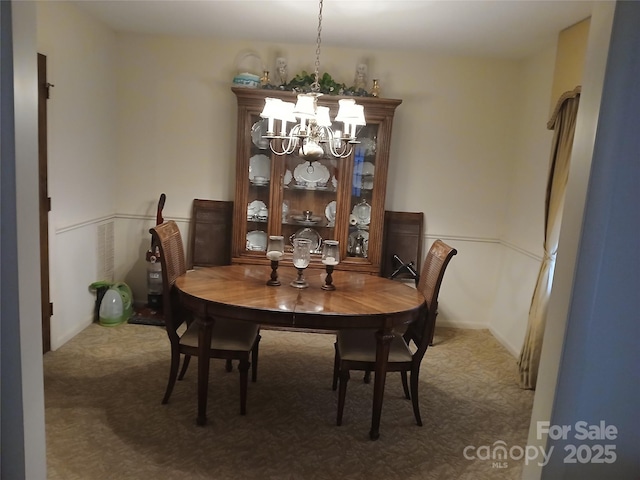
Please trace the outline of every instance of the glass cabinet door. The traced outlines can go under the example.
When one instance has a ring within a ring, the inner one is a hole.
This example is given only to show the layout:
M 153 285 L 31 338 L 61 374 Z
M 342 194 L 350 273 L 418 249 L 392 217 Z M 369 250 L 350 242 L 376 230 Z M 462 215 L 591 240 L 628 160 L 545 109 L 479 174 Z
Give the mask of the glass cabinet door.
M 358 136 L 359 144 L 355 145 L 353 159 L 353 172 L 352 176 L 349 215 L 349 232 L 347 240 L 347 257 L 367 258 L 369 250 L 369 234 L 372 218 L 372 206 L 377 193 L 375 189 L 376 158 L 377 124 L 369 124 L 362 128 Z
M 282 234 L 291 246 L 295 238 L 306 238 L 311 240 L 312 254 L 320 254 L 323 240 L 335 239 L 338 182 L 340 177 L 339 160 L 325 155 L 317 160 L 305 160 L 296 153 L 283 157 L 284 167 L 282 178 Z
M 269 215 L 272 209 L 270 203 L 271 171 L 271 154 L 268 141 L 262 138 L 262 128 L 266 126 L 265 121 L 257 115 L 251 115 L 251 145 L 249 151 L 248 168 L 246 173 L 248 177 L 248 183 L 247 196 L 245 200 L 246 212 L 246 251 L 265 252 L 267 247 Z

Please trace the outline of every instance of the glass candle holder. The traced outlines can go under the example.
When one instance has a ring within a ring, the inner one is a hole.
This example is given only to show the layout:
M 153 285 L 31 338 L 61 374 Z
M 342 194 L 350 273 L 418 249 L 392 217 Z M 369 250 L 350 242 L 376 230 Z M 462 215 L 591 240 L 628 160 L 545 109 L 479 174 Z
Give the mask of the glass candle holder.
M 277 269 L 280 261 L 284 255 L 284 236 L 269 236 L 266 256 L 271 262 L 271 273 L 270 280 L 267 281 L 267 285 L 272 286 L 277 286 L 281 285 L 277 275 Z
M 299 238 L 293 240 L 293 264 L 299 273 L 297 279 L 291 282 L 290 285 L 296 288 L 307 288 L 308 284 L 304 278 L 304 270 L 309 264 L 311 257 L 310 248 L 311 250 L 311 240 Z
M 332 282 L 332 275 L 335 266 L 339 264 L 340 260 L 339 242 L 335 240 L 325 240 L 323 244 L 322 253 L 322 262 L 325 266 L 326 272 L 325 284 L 321 288 L 325 290 L 335 290 L 335 286 Z

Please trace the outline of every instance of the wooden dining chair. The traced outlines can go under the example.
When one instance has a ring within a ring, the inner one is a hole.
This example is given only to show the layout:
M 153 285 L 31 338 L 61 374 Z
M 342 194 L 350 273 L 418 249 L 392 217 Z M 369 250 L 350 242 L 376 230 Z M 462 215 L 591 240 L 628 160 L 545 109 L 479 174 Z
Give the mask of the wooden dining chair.
M 192 212 L 190 225 L 189 250 L 187 257 L 188 268 L 203 266 L 218 266 L 231 264 L 231 240 L 233 236 L 233 201 L 223 201 L 203 199 L 193 199 Z
M 231 246 L 233 219 L 233 201 L 223 201 L 203 199 L 193 199 L 190 232 L 189 251 L 187 257 L 188 268 L 229 265 L 231 264 Z M 232 372 L 232 359 L 226 359 L 226 371 Z M 186 357 L 187 367 L 190 357 Z
M 431 341 L 438 311 L 438 295 L 445 271 L 452 257 L 457 254 L 457 250 L 449 246 L 440 240 L 435 240 L 430 249 L 423 264 L 417 289 L 422 292 L 426 300 L 426 307 L 416 321 L 410 324 L 404 334 L 395 334 L 391 341 L 387 368 L 389 372 L 400 371 L 404 393 L 407 399 L 412 399 L 413 410 L 417 425 L 422 426 L 418 397 L 418 380 L 421 361 Z M 376 352 L 375 330 L 342 330 L 337 333 L 335 345 L 335 355 L 333 375 L 333 391 L 339 386 L 337 425 L 341 425 L 350 370 L 358 370 L 368 372 L 375 370 Z M 410 390 L 407 380 L 407 372 L 411 372 L 410 381 Z
M 163 301 L 165 324 L 171 347 L 171 360 L 168 384 L 162 401 L 163 405 L 168 402 L 177 379 L 182 379 L 188 367 L 190 357 L 198 355 L 198 326 L 193 317 L 180 303 L 174 285 L 177 278 L 186 273 L 186 263 L 183 243 L 180 231 L 174 221 L 171 220 L 149 229 L 151 234 L 159 247 L 163 281 Z M 257 380 L 258 347 L 260 339 L 258 324 L 221 318 L 216 318 L 213 327 L 209 354 L 210 358 L 233 360 L 239 360 L 241 403 L 241 414 L 246 414 L 246 404 L 249 366 L 252 366 L 252 382 Z M 186 356 L 179 377 L 178 371 L 181 355 Z M 180 327 L 186 322 L 186 329 Z

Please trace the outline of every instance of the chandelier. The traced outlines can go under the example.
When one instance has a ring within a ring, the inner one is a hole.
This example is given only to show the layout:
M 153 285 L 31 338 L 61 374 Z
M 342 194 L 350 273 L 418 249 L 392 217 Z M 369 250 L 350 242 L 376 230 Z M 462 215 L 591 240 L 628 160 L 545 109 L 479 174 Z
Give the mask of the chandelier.
M 297 149 L 299 156 L 309 161 L 321 158 L 327 149 L 334 157 L 343 158 L 350 156 L 354 144 L 358 143 L 356 133 L 357 128 L 366 125 L 363 106 L 356 103 L 354 99 L 342 99 L 338 101 L 339 109 L 334 121 L 343 123 L 343 130 L 333 130 L 329 107 L 318 105 L 318 99 L 321 95 L 319 81 L 320 54 L 323 0 L 319 1 L 318 27 L 314 81 L 311 85 L 311 92 L 298 94 L 296 103 L 269 97 L 265 99 L 265 105 L 260 117 L 268 119 L 267 132 L 263 137 L 269 140 L 271 150 L 278 155 L 289 155 Z M 288 123 L 292 127 L 287 131 Z M 277 131 L 278 122 L 280 127 Z

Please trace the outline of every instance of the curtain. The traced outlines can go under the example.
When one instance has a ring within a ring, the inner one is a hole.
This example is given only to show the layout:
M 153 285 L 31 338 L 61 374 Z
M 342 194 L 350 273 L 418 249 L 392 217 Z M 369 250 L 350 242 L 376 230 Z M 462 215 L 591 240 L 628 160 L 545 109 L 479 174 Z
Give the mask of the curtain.
M 521 388 L 535 389 L 538 375 L 539 364 L 547 313 L 548 302 L 552 285 L 567 181 L 568 177 L 581 87 L 577 88 L 562 95 L 547 125 L 548 129 L 554 130 L 550 159 L 550 166 L 547 186 L 545 207 L 544 257 L 540 269 L 529 312 L 527 332 L 518 363 Z

